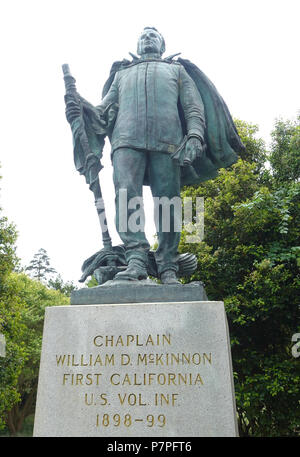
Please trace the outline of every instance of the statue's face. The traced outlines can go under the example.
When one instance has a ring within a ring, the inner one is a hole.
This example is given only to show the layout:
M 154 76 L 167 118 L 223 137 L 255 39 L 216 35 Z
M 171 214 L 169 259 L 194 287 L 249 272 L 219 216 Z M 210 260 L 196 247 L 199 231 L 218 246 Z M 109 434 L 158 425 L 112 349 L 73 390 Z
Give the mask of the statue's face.
M 162 43 L 162 39 L 160 34 L 156 31 L 151 29 L 148 29 L 144 30 L 139 38 L 138 45 L 138 54 L 142 55 L 146 53 L 157 53 L 161 54 Z

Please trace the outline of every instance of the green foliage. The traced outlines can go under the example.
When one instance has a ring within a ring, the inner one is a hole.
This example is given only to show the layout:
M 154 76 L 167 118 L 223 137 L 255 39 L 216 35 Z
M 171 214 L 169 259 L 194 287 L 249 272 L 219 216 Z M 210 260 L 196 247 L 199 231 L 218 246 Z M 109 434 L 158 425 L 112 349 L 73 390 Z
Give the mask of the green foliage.
M 86 286 L 90 288 L 93 287 L 97 286 L 99 285 L 95 277 L 93 276 L 87 281 Z
M 254 169 L 256 173 L 266 173 L 265 166 L 266 159 L 267 155 L 265 148 L 265 144 L 263 140 L 255 137 L 258 133 L 259 129 L 257 125 L 247 123 L 236 118 L 234 121 L 238 131 L 241 139 L 246 149 L 241 154 L 240 158 L 243 160 L 256 165 Z
M 235 122 L 246 147 L 243 157 L 229 169 L 220 171 L 218 178 L 196 187 L 184 189 L 183 196 L 195 197 L 201 196 L 205 197 L 205 236 L 202 242 L 194 245 L 185 243 L 187 233 L 183 232 L 180 245 L 180 252 L 194 252 L 198 260 L 198 267 L 191 279 L 204 281 L 209 299 L 224 300 L 230 330 L 240 436 L 289 436 L 298 435 L 300 431 L 299 401 L 300 385 L 299 360 L 291 356 L 292 334 L 299 332 L 299 295 L 300 277 L 299 273 L 300 255 L 300 183 L 292 179 L 291 169 L 275 173 L 275 157 L 271 174 L 263 165 L 265 154 L 263 142 L 255 138 L 256 129 L 241 122 Z M 285 130 L 281 130 L 283 138 L 279 135 L 278 124 L 276 124 L 272 147 L 275 151 L 296 144 L 299 130 L 295 129 L 286 141 Z
M 14 225 L 9 223 L 3 215 L 0 207 L 0 332 L 5 338 L 6 346 L 5 357 L 0 357 L 0 430 L 7 427 L 11 434 L 16 434 L 21 430 L 25 418 L 34 413 L 38 376 L 45 308 L 49 306 L 68 305 L 69 301 L 65 294 L 70 291 L 71 284 L 60 282 L 64 294 L 59 291 L 51 289 L 39 281 L 31 279 L 25 274 L 17 273 L 19 262 L 15 252 L 15 245 L 17 234 Z M 46 275 L 54 271 L 50 266 L 47 254 L 44 250 L 40 250 L 31 263 L 30 271 L 40 280 L 45 279 Z M 52 284 L 57 287 L 57 282 Z
M 48 283 L 48 287 L 59 291 L 68 297 L 70 297 L 70 296 L 72 292 L 73 291 L 77 289 L 77 286 L 71 281 L 64 282 L 64 281 L 60 274 L 53 279 L 49 279 Z
M 1 292 L 1 285 L 5 278 L 5 276 L 17 266 L 18 262 L 15 251 L 16 250 L 15 245 L 17 234 L 16 230 L 14 225 L 9 223 L 6 217 L 3 217 L 1 207 L 0 209 L 0 294 Z
M 0 332 L 4 335 L 6 343 L 6 357 L 0 357 L 0 430 L 5 427 L 5 420 L 7 412 L 20 400 L 20 393 L 18 389 L 18 380 L 27 359 L 27 353 L 25 344 L 19 341 L 20 336 L 24 333 L 26 329 L 21 316 L 23 304 L 19 297 L 15 295 L 15 291 L 7 274 L 5 280 L 1 282 L 0 305 Z
M 18 261 L 15 251 L 15 243 L 17 235 L 14 225 L 9 223 L 6 217 L 4 217 L 0 207 L 0 333 L 4 335 L 6 344 L 6 357 L 0 357 L 0 431 L 5 426 L 4 417 L 5 413 L 19 400 L 20 396 L 17 387 L 18 378 L 26 359 L 26 352 L 24 346 L 17 344 L 16 339 L 20 333 L 25 329 L 21 319 L 21 314 L 22 305 L 20 300 L 14 296 L 14 291 L 7 279 L 13 269 L 17 267 Z
M 2 412 L 2 421 L 5 420 L 11 434 L 16 434 L 21 430 L 24 420 L 28 415 L 33 414 L 35 405 L 42 338 L 45 308 L 50 306 L 69 305 L 69 299 L 59 291 L 49 289 L 39 281 L 30 279 L 26 274 L 11 273 L 6 281 L 6 289 L 11 292 L 9 305 L 10 303 L 12 311 L 18 304 L 18 312 L 16 321 L 16 314 L 12 312 L 8 313 L 8 302 L 0 303 L 0 314 L 6 317 L 3 327 L 8 343 L 8 357 L 0 360 L 1 368 L 5 374 L 18 367 L 14 381 L 18 383 L 14 387 L 17 401 L 9 408 Z M 18 323 L 17 331 L 13 332 L 10 330 L 15 328 Z M 19 358 L 21 353 L 22 359 Z
M 289 182 L 299 180 L 300 176 L 300 116 L 298 116 L 297 120 L 293 122 L 288 120 L 284 121 L 280 119 L 276 121 L 275 128 L 272 134 L 272 142 L 270 156 L 269 154 L 269 159 L 275 179 L 280 183 Z

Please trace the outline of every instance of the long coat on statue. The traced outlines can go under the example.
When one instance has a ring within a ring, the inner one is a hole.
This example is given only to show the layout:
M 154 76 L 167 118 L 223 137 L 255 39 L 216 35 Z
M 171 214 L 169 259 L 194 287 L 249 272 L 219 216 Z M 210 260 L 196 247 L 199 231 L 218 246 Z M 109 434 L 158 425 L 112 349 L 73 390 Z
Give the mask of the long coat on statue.
M 105 135 L 109 136 L 113 152 L 120 147 L 131 147 L 135 149 L 160 151 L 171 155 L 182 164 L 181 156 L 184 152 L 184 146 L 188 136 L 197 136 L 205 147 L 205 153 L 190 165 L 181 167 L 181 185 L 196 185 L 206 180 L 216 177 L 219 169 L 228 167 L 237 161 L 238 155 L 244 148 L 226 104 L 213 84 L 199 68 L 189 61 L 181 58 L 176 60 L 172 58 L 146 60 L 136 58 L 132 61 L 124 60 L 113 64 L 109 77 L 102 91 L 103 99 L 99 106 L 95 108 L 82 98 L 83 118 L 90 144 L 95 156 L 100 163 Z M 88 183 L 88 175 L 75 124 L 72 126 L 74 142 L 74 159 L 77 170 L 86 177 Z M 144 182 L 147 184 L 147 175 Z

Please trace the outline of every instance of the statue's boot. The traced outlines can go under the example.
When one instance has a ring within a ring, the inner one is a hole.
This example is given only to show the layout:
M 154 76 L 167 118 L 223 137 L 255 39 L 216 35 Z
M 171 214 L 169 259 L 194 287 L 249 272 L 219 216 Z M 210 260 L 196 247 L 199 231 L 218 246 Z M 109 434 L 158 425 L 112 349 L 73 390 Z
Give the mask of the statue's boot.
M 140 280 L 145 279 L 148 277 L 146 265 L 140 260 L 134 258 L 129 261 L 128 266 L 126 270 L 118 273 L 117 274 L 114 278 L 114 280 Z
M 179 280 L 177 278 L 176 273 L 174 270 L 170 269 L 171 270 L 167 270 L 162 273 L 161 272 L 160 278 L 162 283 L 165 284 L 181 284 Z

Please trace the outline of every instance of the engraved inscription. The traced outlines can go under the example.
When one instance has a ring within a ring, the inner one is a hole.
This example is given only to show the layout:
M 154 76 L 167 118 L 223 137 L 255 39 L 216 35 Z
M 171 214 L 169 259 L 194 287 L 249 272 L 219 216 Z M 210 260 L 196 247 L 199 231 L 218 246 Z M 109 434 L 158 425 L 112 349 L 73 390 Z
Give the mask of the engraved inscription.
M 91 426 L 95 426 L 97 430 L 119 427 L 132 428 L 139 426 L 158 429 L 167 426 L 172 417 L 171 411 L 184 405 L 185 395 L 191 388 L 198 394 L 206 387 L 206 373 L 214 364 L 214 355 L 209 351 L 194 350 L 189 352 L 187 342 L 182 343 L 182 351 L 177 351 L 181 343 L 176 340 L 176 336 L 169 333 L 159 334 L 129 334 L 119 335 L 99 333 L 90 337 L 90 343 L 87 347 L 87 351 L 55 354 L 54 367 L 58 370 L 62 385 L 64 389 L 72 389 L 78 393 L 77 398 L 91 413 Z

